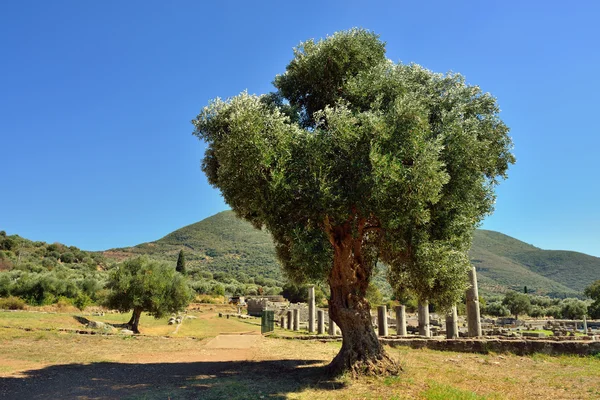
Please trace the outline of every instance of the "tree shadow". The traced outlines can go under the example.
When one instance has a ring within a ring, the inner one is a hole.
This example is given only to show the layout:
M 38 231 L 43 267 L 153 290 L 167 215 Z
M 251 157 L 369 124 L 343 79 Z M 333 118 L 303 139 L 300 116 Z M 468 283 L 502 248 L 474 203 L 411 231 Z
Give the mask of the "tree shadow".
M 54 365 L 37 370 L 24 371 L 20 376 L 0 378 L 0 398 L 13 399 L 169 399 L 285 399 L 289 393 L 301 392 L 306 389 L 335 390 L 346 386 L 343 382 L 329 378 L 321 360 L 275 360 L 271 361 L 246 361 L 132 364 L 106 362 L 87 364 Z

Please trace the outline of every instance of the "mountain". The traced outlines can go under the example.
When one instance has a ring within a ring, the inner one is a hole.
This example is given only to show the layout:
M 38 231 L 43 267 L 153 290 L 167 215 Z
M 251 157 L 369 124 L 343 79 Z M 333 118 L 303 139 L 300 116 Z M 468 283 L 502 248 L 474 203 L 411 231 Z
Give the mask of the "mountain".
M 475 235 L 473 245 L 470 253 L 472 262 L 476 266 L 486 285 L 489 283 L 516 289 L 525 286 L 538 292 L 558 295 L 573 292 L 580 293 L 595 280 L 600 279 L 600 258 L 576 252 L 556 250 L 543 250 L 498 232 L 483 230 L 478 230 Z
M 257 230 L 248 223 L 236 217 L 232 211 L 224 211 L 196 223 L 177 230 L 154 242 L 145 243 L 132 247 L 108 250 L 103 253 L 108 259 L 121 260 L 136 255 L 147 255 L 152 258 L 171 261 L 176 260 L 180 249 L 184 250 L 187 265 L 191 267 L 202 267 L 213 273 L 222 272 L 228 273 L 236 277 L 243 275 L 273 279 L 283 282 L 283 275 L 275 255 L 272 239 L 267 232 Z
M 213 273 L 226 273 L 241 281 L 250 277 L 276 281 L 280 287 L 284 279 L 276 258 L 272 242 L 268 232 L 254 229 L 250 224 L 237 218 L 232 211 L 224 211 L 199 222 L 177 230 L 156 241 L 132 247 L 105 251 L 104 257 L 118 261 L 142 253 L 154 258 L 175 262 L 180 249 L 184 249 L 189 266 L 205 269 Z M 581 295 L 584 288 L 600 277 L 600 258 L 569 251 L 543 250 L 501 233 L 487 230 L 476 230 L 470 255 L 473 263 L 477 268 L 481 292 L 502 292 L 509 288 L 519 290 L 527 286 L 530 293 L 570 296 Z M 383 281 L 380 275 L 376 281 Z

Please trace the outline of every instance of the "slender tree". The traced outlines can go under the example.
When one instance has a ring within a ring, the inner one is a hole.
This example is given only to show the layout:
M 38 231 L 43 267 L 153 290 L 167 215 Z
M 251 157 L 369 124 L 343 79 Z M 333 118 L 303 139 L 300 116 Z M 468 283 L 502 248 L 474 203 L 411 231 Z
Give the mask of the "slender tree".
M 180 250 L 177 261 L 176 267 L 176 271 L 184 275 L 186 274 L 185 259 L 183 250 Z
M 275 78 L 276 93 L 260 96 L 243 93 L 226 101 L 215 99 L 193 121 L 196 136 L 208 143 L 202 167 L 212 185 L 220 189 L 226 201 L 240 217 L 272 233 L 279 259 L 289 279 L 298 282 L 325 280 L 330 286 L 329 313 L 343 332 L 342 348 L 330 365 L 332 373 L 397 373 L 400 366 L 383 350 L 372 327 L 369 302 L 365 298 L 377 260 L 387 263 L 395 288 L 407 287 L 418 296 L 441 305 L 454 303 L 463 293 L 469 264 L 467 254 L 475 227 L 493 207 L 495 186 L 504 176 L 513 159 L 508 129 L 499 118 L 495 99 L 475 86 L 469 86 L 460 74 L 437 75 L 417 65 L 395 64 L 385 58 L 385 44 L 372 32 L 355 28 L 316 42 L 310 39 L 294 50 L 294 57 L 283 74 Z
M 138 257 L 124 262 L 111 271 L 107 285 L 110 291 L 105 303 L 108 307 L 124 312 L 133 311 L 132 316 L 128 324 L 135 333 L 139 333 L 139 323 L 141 314 L 144 310 L 156 318 L 160 318 L 169 313 L 181 311 L 188 305 L 192 298 L 192 293 L 187 281 L 182 275 L 175 272 L 172 267 L 167 264 L 149 260 L 144 257 Z

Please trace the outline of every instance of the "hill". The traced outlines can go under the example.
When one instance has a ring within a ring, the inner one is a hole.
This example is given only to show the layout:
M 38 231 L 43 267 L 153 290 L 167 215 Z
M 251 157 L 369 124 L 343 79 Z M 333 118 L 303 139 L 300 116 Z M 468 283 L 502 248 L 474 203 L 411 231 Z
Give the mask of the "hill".
M 257 284 L 262 286 L 277 287 L 283 286 L 285 280 L 276 258 L 273 244 L 270 235 L 266 232 L 257 230 L 248 223 L 237 218 L 232 211 L 224 211 L 196 223 L 177 230 L 154 242 L 145 243 L 132 247 L 108 250 L 102 253 L 108 259 L 119 261 L 137 255 L 145 255 L 156 259 L 175 262 L 180 250 L 184 250 L 188 269 L 192 272 L 204 271 L 210 273 L 218 281 L 225 282 L 229 279 L 242 283 Z
M 268 232 L 256 230 L 248 223 L 237 218 L 232 211 L 224 211 L 197 223 L 181 228 L 156 241 L 132 247 L 105 251 L 104 256 L 110 259 L 119 260 L 139 254 L 145 254 L 153 258 L 175 262 L 179 249 L 184 249 L 190 266 L 209 271 L 213 274 L 226 274 L 241 282 L 261 282 L 271 286 L 283 286 L 284 279 L 275 256 L 273 245 Z M 498 232 L 477 229 L 470 256 L 479 273 L 480 288 L 484 292 L 503 292 L 509 289 L 521 290 L 526 285 L 531 293 L 548 294 L 559 297 L 581 295 L 584 288 L 600 277 L 600 258 L 569 251 L 543 250 Z M 376 281 L 382 282 L 384 272 L 380 271 Z

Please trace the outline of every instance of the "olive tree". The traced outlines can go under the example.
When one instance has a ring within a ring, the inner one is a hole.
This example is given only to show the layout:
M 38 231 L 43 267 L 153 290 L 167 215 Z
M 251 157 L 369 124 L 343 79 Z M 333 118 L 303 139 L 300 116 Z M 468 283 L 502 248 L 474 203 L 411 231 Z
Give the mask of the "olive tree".
M 106 288 L 110 290 L 105 302 L 105 306 L 124 312 L 133 311 L 132 316 L 128 324 L 135 333 L 139 333 L 139 321 L 143 310 L 156 318 L 160 318 L 169 313 L 180 311 L 187 307 L 192 298 L 192 292 L 185 277 L 178 273 L 168 264 L 150 260 L 144 257 L 140 257 L 123 262 L 113 269 L 110 273 Z
M 326 281 L 330 287 L 329 314 L 343 332 L 343 346 L 330 365 L 332 373 L 396 373 L 400 368 L 381 347 L 371 322 L 370 307 L 366 297 L 371 277 L 378 260 L 389 266 L 393 287 L 402 287 L 443 307 L 458 300 L 464 291 L 469 263 L 467 254 L 475 226 L 492 210 L 495 186 L 513 161 L 508 130 L 498 115 L 495 99 L 457 74 L 438 75 L 417 65 L 396 64 L 385 58 L 385 44 L 371 31 L 352 29 L 316 42 L 312 40 L 299 44 L 285 72 L 275 78 L 276 92 L 260 96 L 244 93 L 226 100 L 212 100 L 193 121 L 195 135 L 208 144 L 202 166 L 211 184 L 221 190 L 224 198 L 238 216 L 271 233 L 279 259 L 289 279 L 296 282 Z
M 590 286 L 585 289 L 585 295 L 592 299 L 593 303 L 589 306 L 588 310 L 591 318 L 600 319 L 600 280 L 596 280 L 598 281 L 593 282 Z
M 503 305 L 507 307 L 510 312 L 518 319 L 519 314 L 526 314 L 530 312 L 531 307 L 531 303 L 530 299 L 528 295 L 513 291 L 509 291 L 505 296 L 502 302 Z

